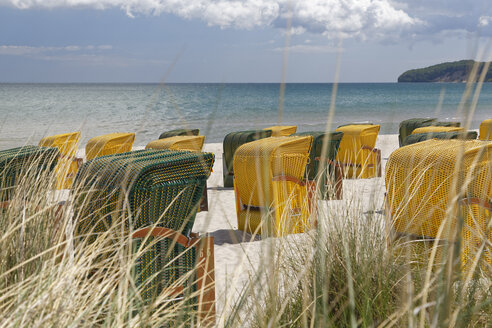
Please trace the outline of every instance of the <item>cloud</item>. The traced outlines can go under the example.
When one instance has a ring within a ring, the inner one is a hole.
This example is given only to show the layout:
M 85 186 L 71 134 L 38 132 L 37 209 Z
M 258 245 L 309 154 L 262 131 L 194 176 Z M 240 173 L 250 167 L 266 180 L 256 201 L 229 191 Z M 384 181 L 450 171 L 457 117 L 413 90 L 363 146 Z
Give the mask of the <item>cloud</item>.
M 101 45 L 97 46 L 91 45 L 86 46 L 70 45 L 61 47 L 39 46 L 11 45 L 0 45 L 0 55 L 26 56 L 40 54 L 52 53 L 75 52 L 93 52 L 98 50 L 102 51 L 111 50 L 113 46 L 109 45 Z
M 293 45 L 289 46 L 289 53 L 334 53 L 339 51 L 339 49 L 335 47 L 331 46 L 320 45 L 300 44 L 296 44 L 298 45 Z M 286 49 L 282 47 L 278 47 L 273 49 L 273 51 L 278 51 L 282 52 Z
M 271 26 L 285 28 L 287 20 L 291 18 L 293 34 L 301 34 L 306 32 L 323 34 L 332 37 L 359 37 L 364 38 L 381 37 L 389 33 L 398 34 L 403 32 L 420 23 L 419 19 L 408 15 L 404 10 L 395 8 L 391 0 L 304 0 L 300 1 L 292 0 L 0 0 L 0 5 L 7 5 L 22 9 L 39 8 L 56 8 L 60 7 L 91 8 L 102 10 L 110 8 L 119 8 L 125 11 L 128 16 L 133 17 L 140 14 L 149 15 L 172 14 L 187 19 L 201 19 L 211 26 L 218 26 L 222 28 L 231 28 L 250 29 L 258 27 Z

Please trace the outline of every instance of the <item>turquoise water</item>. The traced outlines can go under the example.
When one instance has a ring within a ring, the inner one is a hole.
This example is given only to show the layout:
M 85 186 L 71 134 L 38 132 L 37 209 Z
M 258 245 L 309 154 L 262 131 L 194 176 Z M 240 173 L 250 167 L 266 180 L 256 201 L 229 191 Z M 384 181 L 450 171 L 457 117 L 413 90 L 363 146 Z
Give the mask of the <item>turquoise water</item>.
M 136 145 L 143 145 L 157 138 L 163 131 L 183 127 L 200 128 L 202 134 L 206 136 L 206 142 L 221 142 L 228 132 L 237 130 L 266 127 L 278 123 L 279 84 L 172 84 L 163 86 L 156 84 L 0 84 L 0 150 L 29 143 L 36 144 L 42 136 L 79 130 L 83 133 L 82 146 L 91 137 L 112 132 L 137 132 Z M 399 121 L 413 117 L 437 117 L 441 120 L 463 120 L 462 114 L 457 113 L 457 108 L 465 88 L 464 84 L 398 83 L 349 83 L 339 85 L 333 127 L 350 122 L 370 121 L 381 125 L 381 133 L 388 134 L 397 133 Z M 333 84 L 322 84 L 287 84 L 284 101 L 284 110 L 281 123 L 287 125 L 298 125 L 298 131 L 325 130 Z M 492 118 L 492 83 L 484 85 L 472 123 L 472 129 L 477 129 L 483 119 Z M 441 112 L 436 113 L 441 92 L 445 92 Z

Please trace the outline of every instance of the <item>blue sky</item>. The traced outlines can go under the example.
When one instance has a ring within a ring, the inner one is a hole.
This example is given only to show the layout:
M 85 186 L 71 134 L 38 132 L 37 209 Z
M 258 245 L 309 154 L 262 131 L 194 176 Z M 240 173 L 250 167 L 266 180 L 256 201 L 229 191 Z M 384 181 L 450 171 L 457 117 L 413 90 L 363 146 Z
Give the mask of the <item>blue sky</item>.
M 0 0 L 0 82 L 158 82 L 164 80 L 168 82 L 281 82 L 286 36 L 290 35 L 285 77 L 288 82 L 330 82 L 334 80 L 337 52 L 341 53 L 340 82 L 394 82 L 404 70 L 449 61 L 470 58 L 489 58 L 490 48 L 480 55 L 492 35 L 492 9 L 486 1 L 430 0 L 297 0 L 70 0 Z

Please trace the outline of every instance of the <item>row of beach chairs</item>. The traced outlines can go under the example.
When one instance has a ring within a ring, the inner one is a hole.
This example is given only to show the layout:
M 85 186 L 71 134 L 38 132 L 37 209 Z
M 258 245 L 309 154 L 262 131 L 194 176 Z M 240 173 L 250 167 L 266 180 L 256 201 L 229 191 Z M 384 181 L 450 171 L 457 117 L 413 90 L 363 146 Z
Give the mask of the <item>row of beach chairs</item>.
M 71 188 L 74 195 L 73 209 L 77 233 L 91 243 L 116 220 L 126 220 L 123 225 L 133 239 L 137 250 L 145 249 L 136 262 L 136 284 L 141 287 L 142 299 L 148 304 L 164 291 L 178 298 L 188 291 L 193 293 L 198 315 L 208 322 L 214 322 L 215 308 L 213 253 L 213 236 L 192 234 L 193 224 L 215 159 L 213 154 L 201 152 L 204 140 L 197 130 L 182 129 L 162 133 L 159 140 L 151 141 L 144 150 L 131 151 L 135 134 L 111 134 L 90 139 L 86 147 L 87 162 L 82 164 L 75 156 L 81 133 L 45 137 L 37 146 L 27 146 L 0 152 L 0 168 L 2 172 L 2 202 L 7 206 L 19 177 L 28 166 L 31 174 L 56 170 L 58 188 Z M 224 138 L 224 186 L 234 185 L 238 226 L 242 230 L 267 236 L 278 236 L 305 231 L 315 227 L 317 198 L 341 199 L 341 177 L 366 178 L 381 176 L 381 153 L 375 147 L 379 124 L 351 124 L 339 127 L 332 133 L 314 132 L 296 133 L 296 126 L 277 126 L 264 129 L 230 133 Z M 403 121 L 400 127 L 400 148 L 391 155 L 386 166 L 386 213 L 389 219 L 388 234 L 390 242 L 411 238 L 415 245 L 428 245 L 430 241 L 456 242 L 458 236 L 444 235 L 440 229 L 447 209 L 453 201 L 463 213 L 464 227 L 460 236 L 464 241 L 463 264 L 468 267 L 479 246 L 485 249 L 486 261 L 490 264 L 492 177 L 492 140 L 492 120 L 486 120 L 480 127 L 480 140 L 456 140 L 471 137 L 456 124 L 442 123 L 426 119 Z M 460 178 L 456 186 L 467 186 L 461 197 L 450 198 L 449 193 L 457 171 Z M 179 286 L 180 278 L 193 271 L 193 279 L 185 279 Z M 426 136 L 416 141 L 408 138 L 421 134 Z M 457 168 L 457 159 L 461 159 L 461 167 Z

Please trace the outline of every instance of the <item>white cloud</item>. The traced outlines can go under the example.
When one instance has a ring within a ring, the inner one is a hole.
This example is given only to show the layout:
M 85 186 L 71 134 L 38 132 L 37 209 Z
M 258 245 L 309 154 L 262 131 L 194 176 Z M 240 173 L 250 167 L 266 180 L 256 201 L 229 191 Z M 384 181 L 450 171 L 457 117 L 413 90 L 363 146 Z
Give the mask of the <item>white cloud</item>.
M 289 46 L 289 53 L 334 53 L 339 51 L 339 49 L 335 47 L 322 45 L 299 44 L 298 44 L 297 45 L 293 45 Z M 281 51 L 281 52 L 285 50 L 286 49 L 282 47 L 278 47 L 273 49 L 273 51 Z
M 405 30 L 420 22 L 418 18 L 411 17 L 404 10 L 395 8 L 391 0 L 238 0 L 0 0 L 0 5 L 8 5 L 24 9 L 35 8 L 86 7 L 98 9 L 119 8 L 123 10 L 131 17 L 140 14 L 147 14 L 158 15 L 162 13 L 173 14 L 186 19 L 201 19 L 210 25 L 225 28 L 232 27 L 244 29 L 274 25 L 284 29 L 286 20 L 291 15 L 293 35 L 307 32 L 324 34 L 331 37 L 337 36 L 370 38 L 374 36 L 378 37 L 391 33 L 395 34 Z
M 479 27 L 483 27 L 488 26 L 491 21 L 492 21 L 492 17 L 490 16 L 481 16 L 480 18 L 479 16 L 479 21 L 478 25 Z

